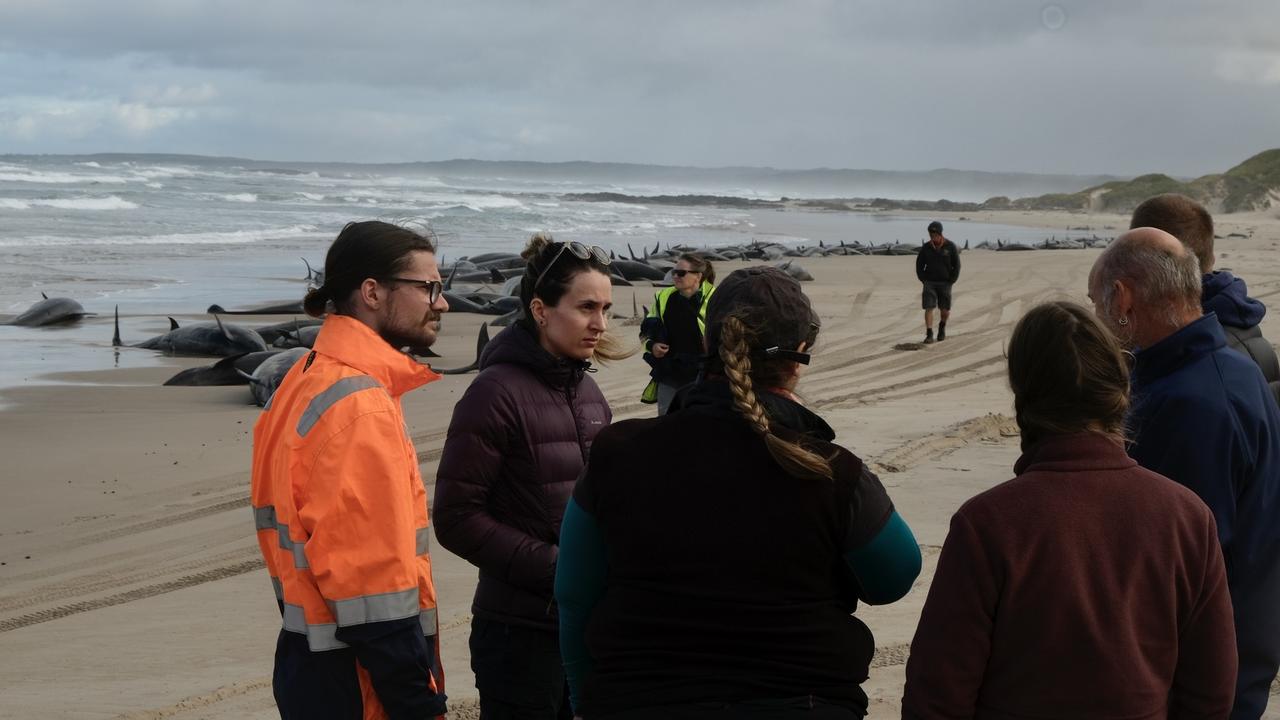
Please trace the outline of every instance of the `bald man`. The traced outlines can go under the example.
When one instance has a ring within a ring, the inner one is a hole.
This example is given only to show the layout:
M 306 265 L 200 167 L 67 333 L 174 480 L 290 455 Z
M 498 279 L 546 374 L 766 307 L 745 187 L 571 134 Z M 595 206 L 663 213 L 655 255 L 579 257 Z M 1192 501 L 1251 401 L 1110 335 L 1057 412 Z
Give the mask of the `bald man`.
M 1098 258 L 1089 277 L 1089 294 L 1098 316 L 1135 355 L 1129 425 L 1133 441 L 1128 453 L 1142 466 L 1166 476 L 1195 491 L 1213 511 L 1227 569 L 1234 610 L 1239 668 L 1232 720 L 1258 719 L 1266 708 L 1270 686 L 1280 664 L 1280 412 L 1258 367 L 1246 356 L 1228 348 L 1223 328 L 1214 314 L 1201 314 L 1201 273 L 1196 257 L 1174 236 L 1156 228 L 1138 228 L 1121 235 Z

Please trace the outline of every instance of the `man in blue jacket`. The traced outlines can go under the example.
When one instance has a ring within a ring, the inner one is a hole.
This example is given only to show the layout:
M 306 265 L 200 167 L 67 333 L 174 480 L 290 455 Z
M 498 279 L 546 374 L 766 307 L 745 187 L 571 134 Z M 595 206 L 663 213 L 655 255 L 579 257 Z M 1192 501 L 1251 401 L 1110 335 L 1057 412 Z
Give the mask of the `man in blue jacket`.
M 1228 346 L 1249 356 L 1258 366 L 1271 388 L 1274 397 L 1280 400 L 1280 361 L 1274 348 L 1262 334 L 1259 325 L 1268 310 L 1263 303 L 1249 296 L 1245 282 L 1226 270 L 1215 270 L 1214 229 L 1212 217 L 1202 205 L 1189 197 L 1174 193 L 1167 193 L 1147 199 L 1136 208 L 1131 221 L 1131 228 L 1152 227 L 1163 230 L 1178 238 L 1196 257 L 1203 275 L 1201 305 L 1204 313 L 1215 313 L 1225 332 Z
M 1143 466 L 1193 489 L 1213 511 L 1226 565 L 1234 609 L 1239 668 L 1233 720 L 1260 718 L 1266 707 L 1270 688 L 1280 662 L 1280 412 L 1260 371 L 1246 356 L 1229 348 L 1217 315 L 1200 312 L 1201 276 L 1196 257 L 1173 236 L 1156 228 L 1138 228 L 1121 235 L 1097 260 L 1089 277 L 1089 294 L 1099 318 L 1136 354 L 1132 375 L 1131 456 Z

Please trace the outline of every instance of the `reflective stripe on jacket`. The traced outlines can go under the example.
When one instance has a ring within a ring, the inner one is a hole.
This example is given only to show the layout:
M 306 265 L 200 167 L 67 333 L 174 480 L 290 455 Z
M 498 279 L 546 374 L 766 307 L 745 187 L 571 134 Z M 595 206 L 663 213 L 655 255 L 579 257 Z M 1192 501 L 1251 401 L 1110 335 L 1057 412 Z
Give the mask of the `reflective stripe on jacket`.
M 353 669 L 359 676 L 364 718 L 387 718 L 383 705 L 431 706 L 428 701 L 403 695 L 435 694 L 443 706 L 443 676 L 439 666 L 435 592 L 428 549 L 430 532 L 426 494 L 400 405 L 401 395 L 441 377 L 384 342 L 369 326 L 349 317 L 332 315 L 324 322 L 312 352 L 292 367 L 255 425 L 251 495 L 258 541 L 281 606 L 284 632 L 305 636 L 310 654 L 353 648 Z M 364 632 L 372 623 L 385 623 L 389 633 L 411 624 L 421 629 L 414 652 L 434 655 L 425 660 L 410 653 L 414 666 L 427 667 L 429 677 L 395 685 L 393 699 L 388 685 L 368 676 L 377 670 L 362 650 L 381 660 L 400 651 L 369 647 L 385 639 L 386 631 Z M 316 693 L 324 693 L 323 678 L 298 678 L 310 664 L 301 658 L 290 676 L 295 683 L 317 682 Z M 290 660 L 277 652 L 277 682 L 281 676 L 280 665 Z
M 703 280 L 698 291 L 701 295 L 701 303 L 697 315 L 699 331 L 705 336 L 706 311 L 712 294 L 716 286 Z M 655 300 L 648 317 L 664 318 L 667 301 L 677 290 L 674 286 L 661 289 L 655 295 Z

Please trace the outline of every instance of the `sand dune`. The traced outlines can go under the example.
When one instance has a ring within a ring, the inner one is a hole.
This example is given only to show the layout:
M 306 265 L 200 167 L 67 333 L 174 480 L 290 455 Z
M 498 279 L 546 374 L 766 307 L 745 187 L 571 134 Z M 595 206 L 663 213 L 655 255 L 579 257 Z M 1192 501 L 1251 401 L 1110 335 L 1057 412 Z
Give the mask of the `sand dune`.
M 59 375 L 57 384 L 25 386 L 2 393 L 8 409 L 0 413 L 0 441 L 5 499 L 0 515 L 0 718 L 276 718 L 270 685 L 272 654 L 280 618 L 255 545 L 248 499 L 250 436 L 257 413 L 244 388 L 160 388 L 181 360 L 167 367 Z M 1050 298 L 1084 299 L 1087 272 L 1098 250 L 1017 253 L 967 252 L 947 342 L 921 347 L 922 327 L 911 257 L 841 257 L 801 261 L 818 279 L 806 286 L 824 322 L 817 352 L 800 392 L 836 429 L 839 441 L 873 463 L 924 548 L 925 571 L 910 594 L 898 604 L 858 610 L 876 635 L 878 651 L 869 683 L 873 718 L 896 717 L 910 642 L 952 511 L 971 495 L 1008 478 L 1019 451 L 1002 353 L 1013 324 L 1028 307 Z M 452 717 L 477 717 L 466 648 L 474 568 L 436 546 L 434 552 Z M 1220 233 L 1247 232 L 1252 237 L 1219 241 L 1220 266 L 1235 268 L 1264 301 L 1280 292 L 1280 220 L 1242 215 L 1221 223 Z M 473 376 L 451 376 L 405 398 L 406 415 L 428 484 L 433 481 L 453 405 Z M 601 369 L 596 377 L 620 420 L 654 412 L 637 400 L 648 368 L 637 358 Z M 440 344 L 441 368 L 469 363 L 479 316 L 450 315 Z M 1070 225 L 1125 226 L 1124 218 L 1011 213 L 988 219 L 1060 228 Z M 618 308 L 651 301 L 651 288 L 616 288 Z M 1280 338 L 1280 316 L 1272 314 L 1262 326 L 1269 338 Z M 622 325 L 617 332 L 631 339 L 636 328 Z

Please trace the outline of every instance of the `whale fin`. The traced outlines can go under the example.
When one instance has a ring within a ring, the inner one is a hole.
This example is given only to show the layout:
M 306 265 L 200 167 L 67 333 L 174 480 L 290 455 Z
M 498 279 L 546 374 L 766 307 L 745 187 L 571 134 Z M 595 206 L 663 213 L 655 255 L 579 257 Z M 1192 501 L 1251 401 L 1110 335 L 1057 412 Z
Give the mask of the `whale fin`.
M 446 369 L 438 371 L 442 374 L 447 375 L 465 374 L 479 369 L 479 365 L 480 357 L 490 340 L 489 336 L 487 323 L 482 323 L 477 338 L 477 348 L 475 360 L 470 364 L 464 367 Z
M 41 294 L 43 299 L 47 300 L 48 298 L 47 294 L 42 291 Z
M 170 332 L 179 329 L 179 325 L 177 321 L 172 317 L 168 317 L 170 324 Z M 216 319 L 216 314 L 215 317 Z
M 250 384 L 256 384 L 260 385 L 263 381 L 259 379 L 239 368 L 236 368 L 236 372 Z
M 637 259 L 634 254 L 634 252 L 630 244 L 631 243 L 627 243 L 628 250 L 631 261 L 636 261 Z
M 499 284 L 505 283 L 506 279 L 504 275 L 495 267 L 490 267 L 490 280 Z
M 214 318 L 221 333 L 228 341 L 234 341 L 232 337 L 228 333 L 219 316 L 215 314 Z
M 119 327 L 118 306 L 117 304 L 115 307 L 115 313 L 114 334 L 112 342 L 113 347 L 120 347 L 122 344 Z
M 456 261 L 450 271 L 444 283 L 444 290 L 451 290 L 453 281 L 458 269 L 458 264 Z

